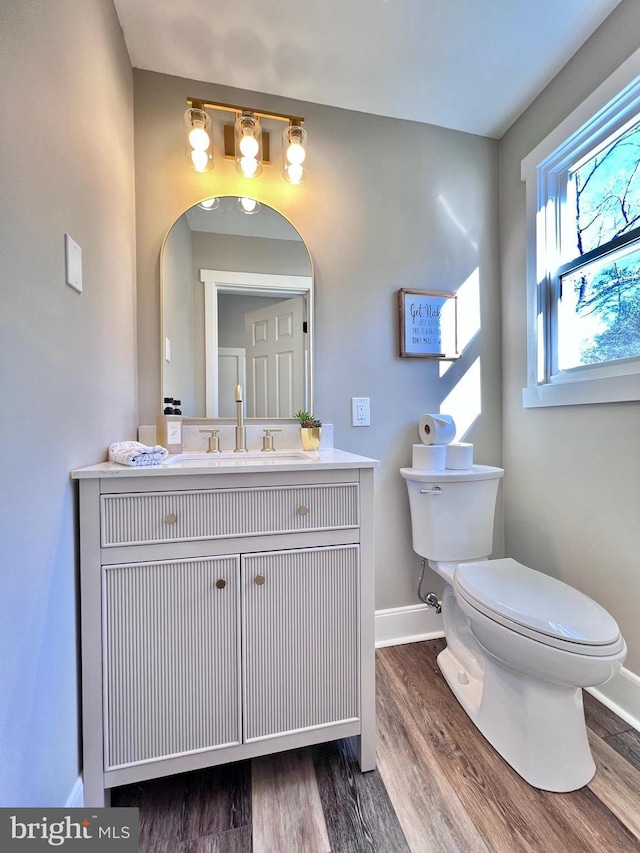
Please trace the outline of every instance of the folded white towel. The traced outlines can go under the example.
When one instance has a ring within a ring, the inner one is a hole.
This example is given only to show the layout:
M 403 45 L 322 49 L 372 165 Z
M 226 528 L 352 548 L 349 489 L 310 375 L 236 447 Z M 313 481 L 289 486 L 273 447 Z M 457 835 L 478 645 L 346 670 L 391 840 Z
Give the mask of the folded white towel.
M 136 441 L 124 441 L 111 444 L 109 448 L 109 461 L 130 466 L 147 466 L 158 465 L 168 456 L 168 450 L 160 445 L 152 446 L 148 446 Z

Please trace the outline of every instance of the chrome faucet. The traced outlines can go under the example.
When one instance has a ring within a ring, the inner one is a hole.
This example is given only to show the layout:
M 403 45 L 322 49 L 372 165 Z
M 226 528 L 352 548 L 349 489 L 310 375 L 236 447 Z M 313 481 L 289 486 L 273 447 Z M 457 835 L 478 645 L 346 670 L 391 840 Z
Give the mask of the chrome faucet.
M 235 394 L 237 418 L 236 427 L 236 443 L 235 452 L 246 452 L 245 441 L 245 432 L 243 414 L 242 385 L 237 385 Z

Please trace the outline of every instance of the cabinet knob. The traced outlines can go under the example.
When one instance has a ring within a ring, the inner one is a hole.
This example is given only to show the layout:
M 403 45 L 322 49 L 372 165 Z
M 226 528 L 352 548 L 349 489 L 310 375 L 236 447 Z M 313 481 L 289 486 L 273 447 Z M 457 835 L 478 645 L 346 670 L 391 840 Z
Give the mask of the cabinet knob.
M 177 515 L 174 513 L 170 513 L 165 516 L 165 522 L 170 525 L 175 524 L 177 520 Z
M 215 584 L 218 589 L 224 589 L 226 586 L 226 580 L 222 579 L 218 579 Z
M 265 577 L 261 575 L 257 575 L 254 580 L 255 584 L 258 585 L 263 585 L 265 582 Z
M 305 505 L 301 505 L 298 509 L 298 514 L 305 516 L 309 513 L 309 507 Z

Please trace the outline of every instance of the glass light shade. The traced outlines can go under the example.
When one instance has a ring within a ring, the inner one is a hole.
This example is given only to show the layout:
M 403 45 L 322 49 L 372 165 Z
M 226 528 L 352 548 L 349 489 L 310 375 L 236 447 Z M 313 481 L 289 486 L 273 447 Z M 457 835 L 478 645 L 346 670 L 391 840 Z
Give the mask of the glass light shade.
M 215 197 L 213 198 L 205 199 L 198 204 L 199 207 L 206 210 L 214 210 L 220 207 L 220 199 Z
M 185 157 L 189 166 L 198 172 L 210 171 L 213 167 L 213 154 L 211 121 L 209 115 L 203 110 L 195 108 L 188 108 L 184 115 L 186 129 L 185 140 Z
M 238 207 L 240 211 L 248 215 L 253 214 L 257 212 L 260 206 L 259 202 L 255 199 L 247 197 L 242 197 L 238 199 Z
M 290 183 L 294 185 L 300 184 L 306 178 L 306 171 L 302 165 L 306 157 L 306 151 L 305 147 L 307 136 L 306 131 L 299 125 L 291 124 L 283 131 L 283 177 Z
M 254 178 L 262 172 L 262 134 L 259 118 L 250 113 L 242 113 L 237 116 L 235 124 L 235 145 L 236 167 L 237 171 L 246 178 Z

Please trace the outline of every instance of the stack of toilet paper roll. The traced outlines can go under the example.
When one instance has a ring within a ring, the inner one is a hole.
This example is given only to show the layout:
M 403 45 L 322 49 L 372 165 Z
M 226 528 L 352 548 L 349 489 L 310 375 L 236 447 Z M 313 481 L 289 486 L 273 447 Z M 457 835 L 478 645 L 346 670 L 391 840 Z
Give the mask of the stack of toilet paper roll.
M 412 453 L 412 467 L 420 470 L 437 471 L 448 469 L 462 470 L 473 468 L 473 445 L 468 443 L 458 443 L 454 442 L 456 430 L 455 422 L 450 415 L 436 414 L 426 414 L 421 417 L 418 426 L 418 431 L 422 444 L 413 444 Z

